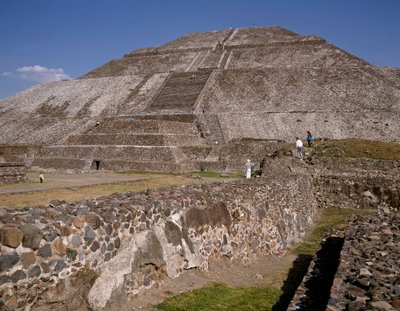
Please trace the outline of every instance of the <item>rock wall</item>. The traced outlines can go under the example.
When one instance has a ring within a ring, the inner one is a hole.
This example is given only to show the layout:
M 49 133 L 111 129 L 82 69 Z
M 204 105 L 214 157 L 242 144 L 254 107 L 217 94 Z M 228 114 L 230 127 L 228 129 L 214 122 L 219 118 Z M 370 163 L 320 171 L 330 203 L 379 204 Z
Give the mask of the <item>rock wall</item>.
M 400 310 L 400 270 L 399 259 L 400 218 L 397 210 L 382 204 L 375 215 L 351 215 L 347 231 L 334 231 L 322 241 L 321 245 L 309 267 L 290 304 L 288 310 L 292 311 L 299 310 L 325 310 L 334 311 L 345 310 L 349 311 L 356 310 Z
M 382 205 L 388 205 L 394 208 L 400 208 L 400 180 L 399 165 L 398 161 L 353 158 L 353 159 L 324 158 L 314 159 L 314 164 L 320 164 L 322 168 L 316 175 L 315 182 L 316 197 L 319 203 L 322 207 L 326 207 L 334 205 L 346 208 L 376 208 Z
M 53 202 L 47 207 L 21 210 L 5 210 L 1 211 L 0 238 L 1 245 L 0 266 L 0 307 L 6 310 L 16 310 L 31 306 L 33 310 L 51 304 L 54 309 L 65 304 L 78 310 L 111 310 L 116 300 L 122 302 L 127 293 L 135 293 L 146 288 L 159 285 L 165 277 L 174 278 L 186 270 L 193 268 L 207 269 L 209 260 L 223 256 L 241 259 L 247 263 L 262 255 L 272 254 L 281 255 L 289 247 L 300 240 L 311 223 L 317 209 L 316 201 L 313 195 L 311 178 L 307 174 L 297 173 L 280 180 L 261 178 L 251 180 L 179 187 L 160 190 L 149 190 L 141 193 L 119 194 L 107 197 L 73 203 Z
M 26 168 L 25 164 L 21 163 L 0 163 L 0 185 L 5 184 L 20 183 L 28 181 L 28 179 L 26 175 Z
M 329 302 L 329 310 L 400 310 L 400 255 L 399 251 L 400 243 L 400 217 L 397 211 L 390 213 L 388 208 L 385 213 L 375 216 L 355 216 L 351 219 L 349 228 L 346 234 L 343 248 L 341 252 L 339 268 L 335 276 Z

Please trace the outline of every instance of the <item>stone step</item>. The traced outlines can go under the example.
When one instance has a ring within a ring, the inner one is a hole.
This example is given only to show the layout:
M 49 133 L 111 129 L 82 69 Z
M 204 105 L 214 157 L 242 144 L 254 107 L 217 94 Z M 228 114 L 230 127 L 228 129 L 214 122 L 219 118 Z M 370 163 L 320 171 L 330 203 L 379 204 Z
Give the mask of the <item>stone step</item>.
M 204 137 L 208 142 L 209 144 L 213 145 L 217 144 L 220 145 L 225 143 L 225 142 L 219 120 L 217 115 L 211 114 L 204 114 L 199 117 L 199 118 L 201 130 Z
M 144 120 L 139 118 L 133 117 L 125 117 L 127 118 L 111 119 L 106 119 L 101 121 L 97 127 L 94 123 L 92 128 L 85 133 L 91 134 L 98 133 L 138 133 L 159 133 L 197 135 L 198 131 L 196 127 L 193 123 L 171 121 L 165 120 Z
M 33 169 L 34 168 L 43 169 L 52 169 L 56 168 L 62 170 L 74 170 L 79 171 L 84 170 L 86 162 L 85 159 L 69 158 L 60 158 L 55 157 L 53 158 L 35 158 L 32 164 Z
M 181 165 L 173 162 L 159 161 L 146 161 L 124 160 L 102 159 L 97 158 L 85 159 L 63 158 L 55 158 L 37 158 L 32 165 L 33 167 L 42 169 L 55 168 L 62 170 L 84 171 L 95 170 L 110 170 L 115 171 L 138 170 L 150 171 L 171 172 L 181 171 Z
M 185 71 L 194 71 L 198 69 L 201 63 L 202 63 L 209 52 L 209 50 L 205 50 L 207 51 L 203 51 L 199 52 L 199 53 L 196 58 Z
M 37 158 L 52 158 L 87 159 L 91 158 L 106 159 L 114 159 L 129 160 L 134 159 L 137 161 L 170 161 L 175 162 L 176 160 L 175 152 L 179 152 L 179 147 L 173 146 L 140 146 L 118 145 L 103 146 L 95 145 L 59 145 L 57 146 L 49 146 L 43 147 Z
M 193 105 L 198 96 L 198 94 L 186 94 L 184 95 L 180 95 L 179 98 L 176 95 L 164 96 L 160 98 L 156 102 L 152 104 L 152 108 L 175 109 L 179 109 L 186 108 L 185 111 L 187 110 L 188 112 L 192 110 Z
M 223 53 L 224 52 L 220 49 L 219 49 L 210 53 L 204 61 L 201 66 L 201 68 L 217 68 L 219 62 Z
M 162 109 L 183 111 L 184 112 L 191 112 L 194 104 L 208 79 L 211 71 L 207 70 L 200 70 L 195 72 L 173 73 L 164 86 L 157 97 L 151 104 L 148 109 L 148 111 L 156 111 Z
M 83 135 L 74 135 L 70 136 L 67 143 L 73 145 L 124 145 L 147 146 L 188 146 L 205 145 L 205 141 L 199 135 L 185 134 L 124 134 L 120 133 L 116 134 L 106 133 L 91 133 Z
M 193 84 L 189 85 L 185 84 L 178 84 L 176 85 L 167 85 L 169 86 L 162 88 L 164 89 L 160 92 L 159 96 L 178 95 L 183 93 L 186 94 L 197 94 L 201 91 L 204 86 L 204 84 Z

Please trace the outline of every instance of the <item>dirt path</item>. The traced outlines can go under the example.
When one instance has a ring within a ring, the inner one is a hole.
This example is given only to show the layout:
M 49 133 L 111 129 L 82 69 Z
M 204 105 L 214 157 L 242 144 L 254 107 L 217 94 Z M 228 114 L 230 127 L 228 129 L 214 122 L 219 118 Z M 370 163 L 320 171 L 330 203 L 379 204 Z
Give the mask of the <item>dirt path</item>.
M 200 288 L 211 282 L 221 282 L 231 287 L 254 286 L 266 285 L 280 288 L 287 272 L 291 266 L 296 257 L 291 254 L 287 254 L 283 257 L 269 256 L 262 257 L 250 264 L 246 265 L 239 261 L 232 261 L 227 258 L 220 259 L 209 264 L 209 271 L 202 271 L 198 269 L 194 269 L 187 271 L 175 279 L 166 279 L 163 285 L 159 288 L 153 288 L 142 292 L 136 295 L 132 295 L 128 296 L 129 307 L 133 310 L 149 311 L 154 310 L 154 306 L 160 303 L 167 298 L 191 290 Z

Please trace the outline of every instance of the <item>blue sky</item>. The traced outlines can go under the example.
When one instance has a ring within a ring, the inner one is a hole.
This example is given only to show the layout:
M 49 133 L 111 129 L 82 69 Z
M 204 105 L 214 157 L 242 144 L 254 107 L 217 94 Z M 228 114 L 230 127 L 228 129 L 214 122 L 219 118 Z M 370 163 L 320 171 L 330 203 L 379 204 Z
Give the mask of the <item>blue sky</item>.
M 7 0 L 0 0 L 0 99 L 9 96 L 35 84 L 54 80 L 75 78 L 113 59 L 120 58 L 126 53 L 138 48 L 158 46 L 188 33 L 224 29 L 229 27 L 280 26 L 303 35 L 317 34 L 329 42 L 377 66 L 400 67 L 400 0 L 394 0 L 254 0 L 201 0 L 196 1 L 184 0 Z

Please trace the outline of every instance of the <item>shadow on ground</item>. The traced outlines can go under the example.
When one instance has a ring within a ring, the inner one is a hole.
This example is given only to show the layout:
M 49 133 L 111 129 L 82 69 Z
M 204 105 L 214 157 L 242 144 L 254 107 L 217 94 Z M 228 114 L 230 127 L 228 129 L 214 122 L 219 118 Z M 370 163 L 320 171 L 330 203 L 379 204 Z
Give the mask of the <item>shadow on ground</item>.
M 290 303 L 293 298 L 298 287 L 301 283 L 305 274 L 307 273 L 310 264 L 312 260 L 312 255 L 300 254 L 293 262 L 292 266 L 289 271 L 288 276 L 283 285 L 281 289 L 282 290 L 282 294 L 278 302 L 273 306 L 272 311 L 286 311 Z

